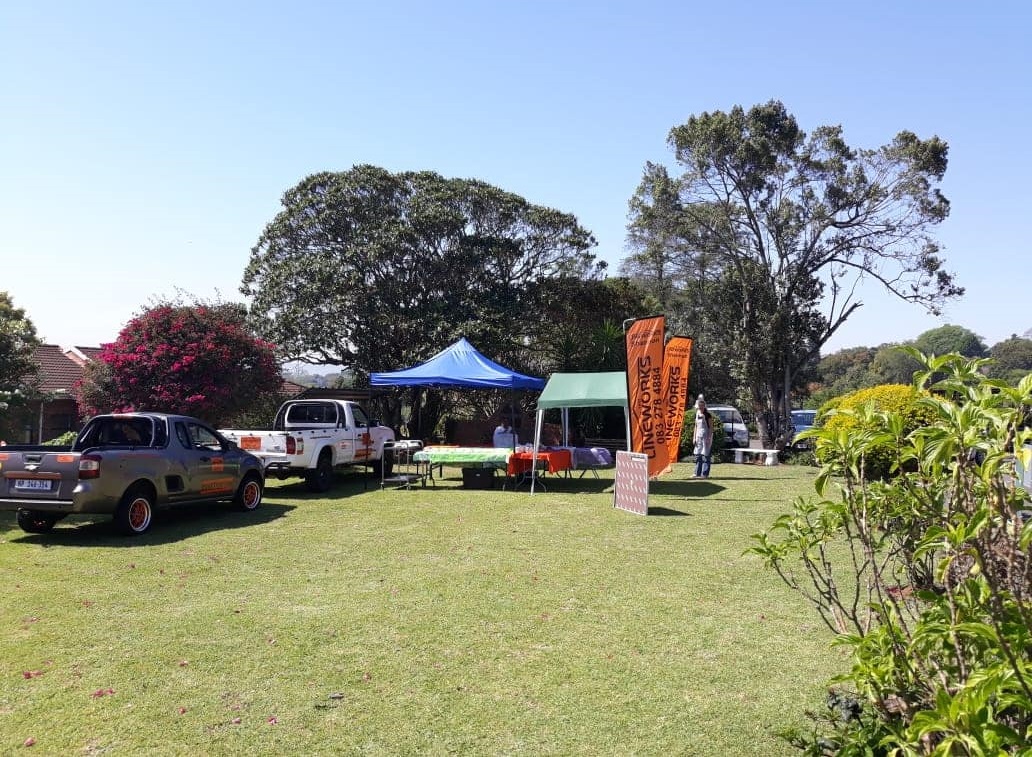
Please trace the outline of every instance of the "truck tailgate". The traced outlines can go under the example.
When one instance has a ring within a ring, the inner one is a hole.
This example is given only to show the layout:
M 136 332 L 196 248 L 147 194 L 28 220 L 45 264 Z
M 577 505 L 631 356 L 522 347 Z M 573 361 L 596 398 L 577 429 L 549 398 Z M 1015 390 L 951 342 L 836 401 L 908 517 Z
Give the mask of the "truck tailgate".
M 287 433 L 278 431 L 219 430 L 225 437 L 237 443 L 240 448 L 253 454 L 258 455 L 262 453 L 271 454 L 285 454 Z
M 70 501 L 78 481 L 78 472 L 80 453 L 64 451 L 58 452 L 0 451 L 0 506 L 4 505 L 31 508 L 34 503 L 51 503 L 59 501 Z

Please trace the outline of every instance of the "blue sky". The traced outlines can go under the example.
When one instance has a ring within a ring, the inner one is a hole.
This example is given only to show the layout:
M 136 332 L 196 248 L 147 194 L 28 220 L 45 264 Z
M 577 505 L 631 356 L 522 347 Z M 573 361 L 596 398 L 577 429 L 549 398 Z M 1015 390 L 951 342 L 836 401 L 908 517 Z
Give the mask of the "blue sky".
M 853 147 L 878 147 L 903 129 L 948 141 L 951 161 L 942 189 L 953 205 L 950 218 L 935 232 L 967 295 L 938 320 L 869 288 L 860 296 L 865 304 L 823 350 L 909 340 L 946 322 L 966 326 L 992 344 L 1032 328 L 1027 308 L 1032 272 L 1027 243 L 1032 161 L 1025 143 L 1032 114 L 1030 12 L 1021 2 L 973 3 L 890 2 L 850 3 L 519 2 L 240 2 L 41 2 L 6 0 L 0 4 L 0 166 L 0 286 L 26 311 L 44 340 L 66 346 L 111 342 L 128 320 L 157 299 L 177 295 L 234 301 L 250 249 L 279 208 L 281 194 L 308 174 L 368 163 L 394 170 L 433 170 L 446 176 L 478 178 L 542 204 L 573 213 L 600 241 L 596 253 L 616 267 L 624 256 L 627 205 L 647 160 L 670 162 L 666 134 L 693 114 L 780 99 L 805 129 L 839 123 Z

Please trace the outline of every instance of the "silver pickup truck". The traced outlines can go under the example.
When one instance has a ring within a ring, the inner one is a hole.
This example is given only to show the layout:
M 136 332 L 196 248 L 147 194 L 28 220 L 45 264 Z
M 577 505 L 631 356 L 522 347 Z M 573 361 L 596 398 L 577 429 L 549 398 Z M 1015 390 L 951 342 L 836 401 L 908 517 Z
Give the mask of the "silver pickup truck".
M 189 503 L 230 501 L 243 510 L 254 510 L 261 503 L 264 487 L 264 474 L 262 462 L 195 417 L 144 412 L 100 415 L 89 420 L 70 447 L 36 446 L 0 446 L 0 510 L 17 510 L 17 525 L 28 533 L 45 533 L 68 514 L 112 514 L 116 528 L 127 535 L 140 534 L 150 527 L 155 509 Z

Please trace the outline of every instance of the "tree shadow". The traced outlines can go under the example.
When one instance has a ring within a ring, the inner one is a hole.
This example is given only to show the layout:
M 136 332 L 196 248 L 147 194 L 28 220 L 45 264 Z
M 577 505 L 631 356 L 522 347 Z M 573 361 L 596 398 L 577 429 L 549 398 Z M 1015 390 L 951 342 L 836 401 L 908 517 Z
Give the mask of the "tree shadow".
M 152 524 L 145 534 L 134 536 L 124 536 L 116 532 L 111 518 L 97 515 L 72 515 L 58 523 L 50 533 L 38 534 L 21 533 L 10 541 L 37 543 L 44 547 L 137 547 L 173 543 L 213 531 L 252 527 L 278 520 L 295 507 L 291 505 L 271 504 L 263 502 L 256 510 L 248 512 L 237 511 L 230 504 L 189 504 L 155 512 Z M 17 530 L 13 511 L 0 514 L 0 523 Z

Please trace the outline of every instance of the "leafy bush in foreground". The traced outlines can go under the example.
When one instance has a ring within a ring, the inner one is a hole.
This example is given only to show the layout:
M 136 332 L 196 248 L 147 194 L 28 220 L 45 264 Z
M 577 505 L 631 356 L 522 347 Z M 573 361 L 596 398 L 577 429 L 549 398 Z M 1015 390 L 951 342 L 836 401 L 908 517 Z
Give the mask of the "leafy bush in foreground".
M 1032 431 L 1024 424 L 1032 404 L 1032 374 L 1014 386 L 986 379 L 979 371 L 985 360 L 968 360 L 956 354 L 929 358 L 915 352 L 925 366 L 915 377 L 915 390 L 931 390 L 917 401 L 930 422 L 910 430 L 905 411 L 861 411 L 860 431 L 838 434 L 831 423 L 814 436 L 823 465 L 815 483 L 820 501 L 797 500 L 792 512 L 779 517 L 766 533 L 755 535 L 753 549 L 792 587 L 806 595 L 852 655 L 852 669 L 833 680 L 825 712 L 813 715 L 814 731 L 788 734 L 789 740 L 806 754 L 969 755 L 1030 754 L 1032 737 L 1032 518 L 1026 517 L 1029 494 L 1015 480 L 1015 452 L 1032 443 Z M 873 481 L 864 475 L 864 457 L 888 445 L 897 476 Z

